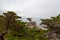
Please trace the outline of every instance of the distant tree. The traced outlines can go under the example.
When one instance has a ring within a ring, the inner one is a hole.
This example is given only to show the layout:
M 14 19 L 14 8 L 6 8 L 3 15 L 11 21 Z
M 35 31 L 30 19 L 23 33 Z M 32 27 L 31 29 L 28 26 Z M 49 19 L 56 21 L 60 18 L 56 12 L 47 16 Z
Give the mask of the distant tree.
M 27 18 L 27 20 L 32 21 L 31 18 Z

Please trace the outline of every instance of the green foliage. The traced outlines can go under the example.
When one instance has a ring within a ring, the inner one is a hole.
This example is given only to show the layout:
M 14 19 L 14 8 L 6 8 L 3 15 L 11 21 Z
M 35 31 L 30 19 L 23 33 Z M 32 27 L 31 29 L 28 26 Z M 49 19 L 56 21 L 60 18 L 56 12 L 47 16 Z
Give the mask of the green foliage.
M 40 29 L 41 30 L 33 29 L 27 29 L 25 27 L 23 31 L 23 29 L 18 32 L 19 31 L 12 30 L 8 33 L 10 34 L 5 35 L 5 39 L 10 40 L 47 40 L 47 39 L 43 34 L 47 31 Z
M 40 29 L 41 30 L 33 29 L 25 29 L 25 31 L 22 35 L 24 36 L 21 36 L 22 39 L 25 40 L 23 39 L 28 40 L 28 39 L 31 40 L 46 40 L 48 39 L 44 37 L 44 33 L 47 31 Z
M 58 30 L 59 27 L 60 29 L 60 15 L 59 15 L 55 17 L 51 17 L 50 19 L 41 19 L 42 21 L 41 25 L 42 24 L 43 24 L 47 25 L 49 29 L 54 30 Z
M 26 23 L 21 21 L 22 20 L 19 20 L 17 19 L 22 17 L 17 16 L 15 12 L 9 11 L 7 13 L 3 13 L 3 15 L 0 15 L 0 32 L 3 32 L 0 34 L 6 34 L 4 35 L 3 35 L 4 39 L 7 40 L 46 40 L 48 39 L 44 37 L 44 33 L 47 31 L 40 29 L 39 30 L 34 28 L 35 29 L 32 29 L 26 28 Z M 6 33 L 6 32 L 7 32 L 8 33 Z
M 53 33 L 54 34 L 57 34 L 55 35 L 57 39 L 58 38 L 59 39 L 58 35 L 60 35 L 60 15 L 57 16 L 53 17 L 52 17 L 49 19 L 41 19 L 42 21 L 41 25 L 42 24 L 48 25 L 47 26 L 48 32 L 46 33 L 46 37 L 47 35 L 50 40 L 53 36 L 54 37 Z

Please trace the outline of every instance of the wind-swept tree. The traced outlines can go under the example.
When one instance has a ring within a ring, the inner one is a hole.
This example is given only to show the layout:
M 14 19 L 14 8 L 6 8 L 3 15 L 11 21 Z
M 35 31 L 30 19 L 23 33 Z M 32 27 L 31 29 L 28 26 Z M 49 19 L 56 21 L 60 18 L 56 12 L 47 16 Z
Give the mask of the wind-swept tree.
M 16 15 L 17 14 L 11 11 L 8 11 L 7 13 L 3 13 L 3 15 L 0 15 L 0 27 L 4 28 L 3 31 L 0 32 L 0 40 L 4 40 L 4 35 L 9 33 L 10 30 L 17 30 L 18 31 L 22 25 L 21 23 L 23 23 L 23 22 L 20 21 L 20 20 L 18 20 L 18 18 L 22 18 Z M 22 22 L 19 24 L 19 22 Z M 21 24 L 21 25 L 20 24 Z
M 3 13 L 3 15 L 0 15 L 0 40 L 47 40 L 44 36 L 43 34 L 46 32 L 45 30 L 37 29 L 35 27 L 34 29 L 29 29 L 29 28 L 26 28 L 26 25 L 25 25 L 26 23 L 21 21 L 21 20 L 19 20 L 21 17 L 17 16 L 15 12 L 12 12 L 12 11 L 7 11 L 7 13 Z M 29 21 L 32 21 L 31 18 L 28 18 Z M 18 19 L 19 18 L 19 19 Z
M 56 39 L 54 40 L 58 40 L 56 38 L 58 38 L 59 40 L 60 36 L 59 38 L 60 32 L 60 15 L 59 15 L 55 17 L 51 17 L 50 19 L 41 19 L 42 21 L 41 25 L 42 24 L 43 24 L 47 25 L 48 31 L 45 35 L 47 35 L 50 40 L 52 40 L 51 38 L 55 38 L 53 40 Z M 53 36 L 52 37 L 52 35 L 53 35 Z

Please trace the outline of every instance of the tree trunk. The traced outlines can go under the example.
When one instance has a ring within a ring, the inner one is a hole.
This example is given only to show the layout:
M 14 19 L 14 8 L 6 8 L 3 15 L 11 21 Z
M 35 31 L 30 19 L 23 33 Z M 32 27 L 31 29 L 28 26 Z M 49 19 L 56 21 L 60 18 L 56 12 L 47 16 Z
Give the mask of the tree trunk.
M 4 32 L 0 33 L 0 40 L 4 40 L 4 36 L 9 33 L 7 32 L 9 31 L 2 31 Z
M 1 35 L 0 38 L 0 40 L 4 40 L 4 35 Z

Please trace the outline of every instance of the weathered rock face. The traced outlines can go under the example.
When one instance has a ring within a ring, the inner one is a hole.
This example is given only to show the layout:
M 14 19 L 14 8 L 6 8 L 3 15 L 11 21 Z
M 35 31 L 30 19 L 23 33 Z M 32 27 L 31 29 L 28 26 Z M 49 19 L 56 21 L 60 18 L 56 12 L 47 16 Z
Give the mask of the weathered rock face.
M 36 22 L 34 22 L 30 21 L 32 22 L 27 22 L 27 27 L 30 28 L 36 28 L 37 27 Z
M 51 31 L 45 34 L 45 36 L 50 40 L 60 40 L 60 34 L 57 34 L 53 31 Z
M 46 35 L 48 36 L 49 40 L 60 40 L 60 15 L 54 17 L 52 17 L 49 19 L 41 19 L 42 21 L 41 25 L 42 24 L 48 25 L 47 26 L 48 31 Z
M 51 40 L 60 40 L 60 38 L 59 38 L 55 36 L 52 37 L 48 39 Z

